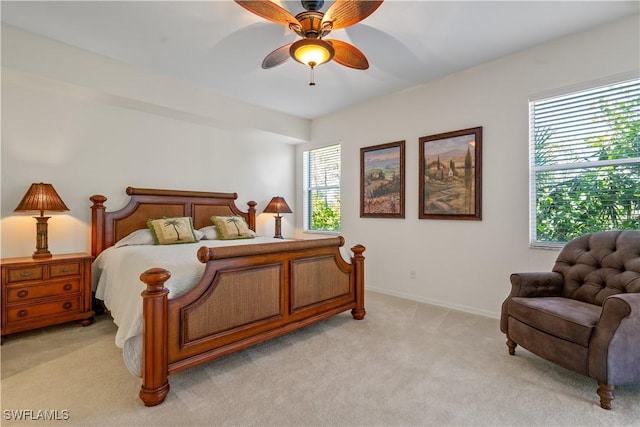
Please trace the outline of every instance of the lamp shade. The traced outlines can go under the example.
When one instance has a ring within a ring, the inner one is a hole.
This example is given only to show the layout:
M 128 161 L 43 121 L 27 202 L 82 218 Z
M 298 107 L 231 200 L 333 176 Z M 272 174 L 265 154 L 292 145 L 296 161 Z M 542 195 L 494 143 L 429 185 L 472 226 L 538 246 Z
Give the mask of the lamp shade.
M 297 61 L 308 66 L 313 67 L 320 65 L 331 60 L 335 54 L 335 50 L 331 44 L 320 39 L 304 39 L 294 42 L 290 47 L 290 55 Z
M 283 197 L 278 196 L 271 198 L 271 200 L 262 213 L 274 213 L 278 214 L 283 213 L 292 213 L 292 211 L 288 205 Z
M 24 212 L 39 211 L 41 216 L 43 215 L 44 211 L 62 212 L 69 210 L 56 191 L 51 184 L 39 183 L 33 183 L 28 190 L 21 201 L 15 209 L 14 212 Z

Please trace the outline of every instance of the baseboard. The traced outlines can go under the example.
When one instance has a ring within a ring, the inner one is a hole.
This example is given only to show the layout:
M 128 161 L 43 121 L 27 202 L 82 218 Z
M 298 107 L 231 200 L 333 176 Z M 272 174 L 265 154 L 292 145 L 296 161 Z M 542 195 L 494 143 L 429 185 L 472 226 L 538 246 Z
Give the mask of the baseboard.
M 494 319 L 500 319 L 500 312 L 497 313 L 485 310 L 481 310 L 476 308 L 462 305 L 453 304 L 438 300 L 428 299 L 417 297 L 414 295 L 405 294 L 401 292 L 391 291 L 385 289 L 381 289 L 373 287 L 366 287 L 365 290 L 401 298 L 423 303 L 455 310 L 482 316 Z

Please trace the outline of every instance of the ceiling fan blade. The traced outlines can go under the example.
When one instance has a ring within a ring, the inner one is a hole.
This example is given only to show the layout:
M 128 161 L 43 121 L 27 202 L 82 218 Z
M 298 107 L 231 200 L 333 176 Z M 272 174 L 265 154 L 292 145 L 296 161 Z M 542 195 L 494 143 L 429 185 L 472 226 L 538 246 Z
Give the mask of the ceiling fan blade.
M 286 10 L 270 0 L 251 0 L 247 1 L 241 0 L 235 0 L 238 4 L 247 10 L 263 18 L 275 23 L 283 25 L 288 27 L 292 25 L 299 27 L 300 25 L 298 20 L 290 13 Z
M 262 69 L 269 69 L 281 64 L 290 58 L 289 50 L 292 43 L 288 44 L 280 47 L 268 54 L 264 59 L 262 63 Z
M 335 53 L 333 60 L 342 65 L 347 67 L 361 70 L 365 70 L 369 68 L 368 62 L 364 54 L 354 46 L 343 41 L 337 40 L 325 40 L 333 46 Z
M 323 27 L 327 22 L 332 22 L 332 29 L 336 29 L 345 28 L 355 24 L 363 20 L 371 14 L 382 4 L 383 0 L 336 0 L 331 6 L 325 14 L 322 21 Z

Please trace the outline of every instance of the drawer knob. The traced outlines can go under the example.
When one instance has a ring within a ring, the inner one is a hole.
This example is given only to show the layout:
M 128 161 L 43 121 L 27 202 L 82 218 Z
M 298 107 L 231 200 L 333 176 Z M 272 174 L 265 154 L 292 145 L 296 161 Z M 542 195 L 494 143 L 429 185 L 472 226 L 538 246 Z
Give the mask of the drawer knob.
M 29 277 L 33 274 L 32 273 L 27 271 L 25 271 L 20 273 L 20 276 L 24 278 Z
M 70 268 L 66 267 L 64 267 L 63 269 L 62 267 L 62 272 L 63 272 L 65 273 L 70 271 Z
M 19 298 L 23 298 L 27 296 L 28 295 L 28 291 L 26 290 L 20 290 L 17 294 L 17 295 Z
M 23 317 L 27 316 L 28 312 L 27 310 L 23 309 L 19 311 L 17 315 L 19 316 L 17 317 Z
M 63 290 L 68 291 L 72 289 L 72 285 L 70 284 L 66 284 L 63 286 Z
M 66 302 L 63 304 L 63 308 L 68 310 L 69 309 L 72 307 L 72 303 L 70 302 Z

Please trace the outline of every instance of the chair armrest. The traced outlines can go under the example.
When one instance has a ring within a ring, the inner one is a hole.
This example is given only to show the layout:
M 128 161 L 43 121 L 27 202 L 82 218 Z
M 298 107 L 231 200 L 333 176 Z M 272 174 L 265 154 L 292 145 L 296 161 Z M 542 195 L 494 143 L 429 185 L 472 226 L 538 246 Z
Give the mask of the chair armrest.
M 501 312 L 500 327 L 502 332 L 508 335 L 508 304 L 511 298 L 516 297 L 542 297 L 561 296 L 564 283 L 564 278 L 560 273 L 554 272 L 531 272 L 529 273 L 515 273 L 510 276 L 511 285 L 512 285 L 510 294 L 504 301 L 501 308 Z
M 512 288 L 508 299 L 514 297 L 546 297 L 561 296 L 564 283 L 564 278 L 560 273 L 554 272 L 535 272 L 531 273 L 513 273 L 510 277 Z
M 601 315 L 589 345 L 589 376 L 605 384 L 618 385 L 640 382 L 640 293 L 625 293 L 613 295 L 605 299 Z

